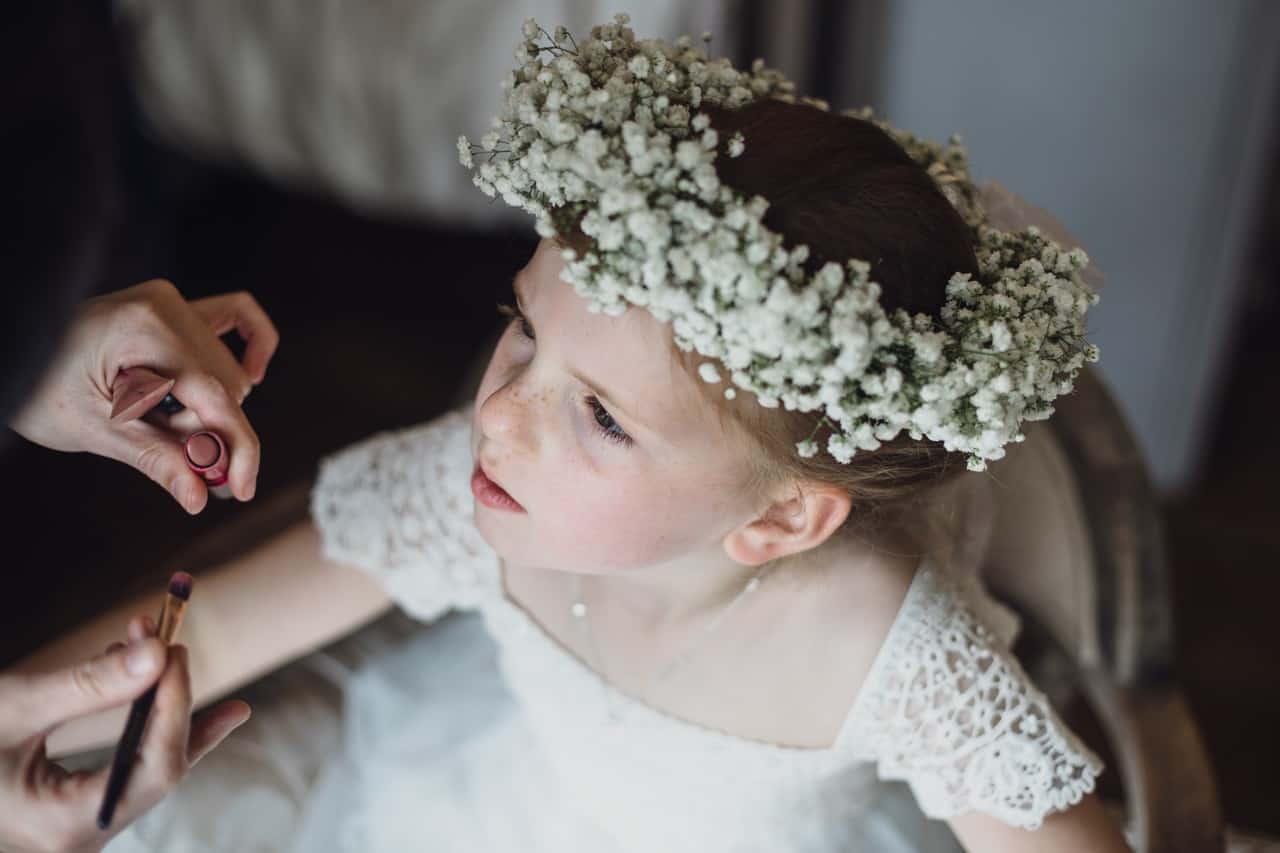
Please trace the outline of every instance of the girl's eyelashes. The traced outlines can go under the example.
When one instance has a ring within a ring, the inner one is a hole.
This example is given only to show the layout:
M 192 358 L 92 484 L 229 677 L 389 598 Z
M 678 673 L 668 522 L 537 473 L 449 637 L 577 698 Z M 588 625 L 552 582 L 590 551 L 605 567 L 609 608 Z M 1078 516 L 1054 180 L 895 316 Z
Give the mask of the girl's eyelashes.
M 616 421 L 595 395 L 586 395 L 584 401 L 594 429 L 602 438 L 625 447 L 631 445 L 633 440 Z M 531 341 L 536 339 L 534 330 L 527 319 L 517 306 L 501 302 L 496 308 L 501 315 L 509 318 L 511 323 L 517 324 L 517 331 Z
M 499 303 L 497 306 L 498 313 L 503 316 L 508 317 L 512 323 L 518 323 L 517 329 L 522 335 L 530 340 L 535 340 L 535 335 L 533 327 L 523 313 L 517 306 L 505 303 Z
M 630 445 L 633 440 L 615 420 L 594 395 L 588 395 L 585 399 L 586 404 L 590 411 L 595 429 L 605 439 L 619 444 L 625 447 Z

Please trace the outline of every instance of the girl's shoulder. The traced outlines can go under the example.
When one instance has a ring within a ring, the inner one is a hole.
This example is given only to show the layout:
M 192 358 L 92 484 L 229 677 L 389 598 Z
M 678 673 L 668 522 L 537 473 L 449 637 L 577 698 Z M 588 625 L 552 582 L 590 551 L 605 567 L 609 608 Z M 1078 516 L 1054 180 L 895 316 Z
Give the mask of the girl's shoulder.
M 740 673 L 744 683 L 754 680 L 753 689 L 742 694 L 752 695 L 756 701 L 739 705 L 734 718 L 757 740 L 819 750 L 836 746 L 863 685 L 903 605 L 920 561 L 918 557 L 907 553 L 890 555 L 839 555 L 819 566 L 811 562 L 788 567 L 760 588 L 772 586 L 771 593 L 757 600 L 757 625 L 744 629 L 760 640 L 749 648 L 751 670 Z
M 842 729 L 874 665 L 899 618 L 922 562 L 921 556 L 909 548 L 878 552 L 871 556 L 852 556 L 823 568 L 811 585 L 812 611 L 816 615 L 814 636 L 823 644 L 827 658 L 821 662 L 820 670 L 826 673 L 825 679 L 815 687 L 827 693 L 829 742 L 833 742 Z
M 430 622 L 450 606 L 472 608 L 497 595 L 497 556 L 474 527 L 469 479 L 472 468 L 469 409 L 463 408 L 446 413 L 426 423 L 404 429 L 376 434 L 323 459 L 311 495 L 311 515 L 321 535 L 324 556 L 332 560 L 357 566 L 377 576 L 390 596 L 413 616 Z
M 927 559 L 917 570 L 902 604 L 865 676 L 836 748 L 851 759 L 875 761 L 880 778 L 907 781 L 927 817 L 942 819 L 978 810 L 1025 829 L 1036 829 L 1046 813 L 1068 807 L 1092 789 L 1103 763 L 1061 722 L 1044 693 L 1035 686 L 1009 648 L 1008 637 L 975 607 L 974 591 L 945 567 Z

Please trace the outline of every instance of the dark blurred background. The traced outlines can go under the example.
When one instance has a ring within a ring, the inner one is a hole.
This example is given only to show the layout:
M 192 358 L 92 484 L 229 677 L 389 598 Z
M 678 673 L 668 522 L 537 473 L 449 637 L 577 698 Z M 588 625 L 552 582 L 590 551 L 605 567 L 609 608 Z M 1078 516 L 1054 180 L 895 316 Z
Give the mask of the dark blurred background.
M 1217 768 L 1226 817 L 1234 824 L 1280 834 L 1280 634 L 1274 628 L 1280 613 L 1280 452 L 1268 429 L 1280 421 L 1280 275 L 1270 254 L 1280 235 L 1280 8 L 1268 2 L 1023 3 L 703 2 L 647 1 L 632 22 L 643 36 L 714 30 L 712 50 L 741 60 L 761 55 L 836 107 L 871 105 L 897 125 L 937 139 L 959 131 L 970 145 L 975 177 L 995 179 L 1051 210 L 1074 231 L 1108 279 L 1093 324 L 1103 372 L 1134 426 L 1164 500 L 1177 630 L 1178 672 Z M 411 424 L 441 413 L 499 325 L 494 307 L 536 240 L 526 222 L 476 193 L 456 161 L 455 138 L 485 132 L 521 21 L 530 15 L 580 31 L 610 15 L 618 4 L 587 2 L 389 2 L 369 5 L 309 0 L 123 0 L 89 22 L 90 41 L 107 58 L 82 73 L 106 73 L 118 156 L 119 203 L 99 292 L 165 276 L 190 298 L 242 288 L 253 293 L 277 322 L 283 342 L 265 381 L 244 406 L 264 442 L 259 499 L 310 476 L 319 457 L 373 431 Z M 12 441 L 0 455 L 6 489 L 4 592 L 0 597 L 0 665 L 141 588 L 161 584 L 185 543 L 247 509 L 219 501 L 193 519 L 134 471 L 102 459 L 64 456 Z

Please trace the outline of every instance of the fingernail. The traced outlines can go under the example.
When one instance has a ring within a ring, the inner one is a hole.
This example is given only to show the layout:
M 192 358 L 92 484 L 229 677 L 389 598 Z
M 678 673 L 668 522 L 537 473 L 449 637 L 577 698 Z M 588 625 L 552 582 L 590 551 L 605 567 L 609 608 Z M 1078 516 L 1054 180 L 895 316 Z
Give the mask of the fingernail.
M 170 483 L 169 490 L 182 508 L 190 514 L 191 512 L 190 491 L 185 485 L 185 477 L 180 476 L 176 478 Z
M 138 644 L 126 654 L 125 664 L 127 672 L 134 676 L 140 676 L 148 674 L 154 671 L 156 667 L 155 657 L 145 645 Z
M 180 477 L 175 479 L 171 490 L 184 510 L 189 514 L 193 515 L 197 513 L 197 495 L 195 489 L 188 485 L 185 477 Z

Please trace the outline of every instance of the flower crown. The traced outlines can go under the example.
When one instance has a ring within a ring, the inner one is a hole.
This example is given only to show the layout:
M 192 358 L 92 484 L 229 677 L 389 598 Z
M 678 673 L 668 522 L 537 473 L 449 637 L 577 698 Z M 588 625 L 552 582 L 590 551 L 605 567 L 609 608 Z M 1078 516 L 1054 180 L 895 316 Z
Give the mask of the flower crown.
M 625 14 L 578 44 L 563 26 L 550 33 L 530 19 L 515 54 L 519 67 L 506 77 L 503 111 L 477 146 L 460 137 L 459 156 L 480 189 L 534 215 L 544 238 L 580 232 L 592 240 L 588 251 L 564 250 L 564 277 L 597 313 L 620 314 L 630 305 L 645 306 L 658 320 L 671 323 L 677 347 L 710 358 L 698 368 L 704 382 L 721 383 L 720 366 L 729 372 L 726 399 L 749 390 L 762 406 L 821 413 L 811 437 L 796 446 L 802 457 L 819 452 L 813 436 L 827 426 L 826 452 L 842 463 L 905 432 L 966 454 L 974 471 L 1003 456 L 1006 443 L 1022 441 L 1021 421 L 1047 418 L 1057 397 L 1070 392 L 1082 364 L 1097 360 L 1097 349 L 1084 341 L 1084 314 L 1097 299 L 1078 274 L 1089 262 L 1081 249 L 1065 250 L 1031 226 L 1015 234 L 988 227 L 957 136 L 942 147 L 876 121 L 928 172 L 975 233 L 979 276 L 957 273 L 949 281 L 940 320 L 899 310 L 886 314 L 865 260 L 826 264 L 813 275 L 806 271 L 807 246 L 784 247 L 782 236 L 762 224 L 769 203 L 761 197 L 746 198 L 720 181 L 713 164 L 720 151 L 737 158 L 750 142 L 739 133 L 722 141 L 701 106 L 732 108 L 770 97 L 826 109 L 824 102 L 795 98 L 792 83 L 757 59 L 749 71 L 736 71 L 726 59 L 711 60 L 688 39 L 636 41 Z M 874 121 L 868 109 L 850 114 Z

